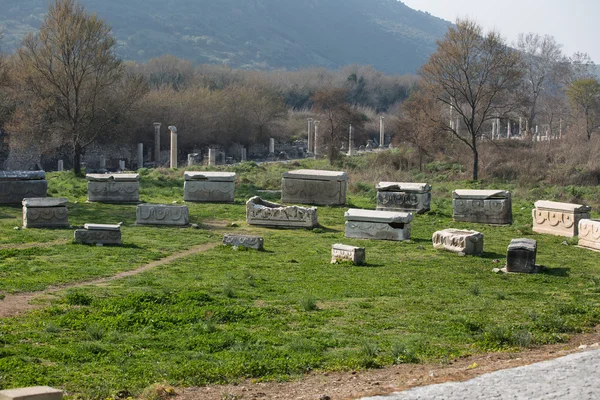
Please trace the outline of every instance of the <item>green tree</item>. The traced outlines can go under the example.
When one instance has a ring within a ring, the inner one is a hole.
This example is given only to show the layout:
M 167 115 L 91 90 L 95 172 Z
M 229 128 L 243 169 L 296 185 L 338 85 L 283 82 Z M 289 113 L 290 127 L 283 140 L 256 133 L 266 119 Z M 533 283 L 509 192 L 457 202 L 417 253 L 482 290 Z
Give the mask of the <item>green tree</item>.
M 71 151 L 75 173 L 80 174 L 80 163 L 83 149 L 90 144 L 136 102 L 147 91 L 147 86 L 141 77 L 126 74 L 123 64 L 114 53 L 116 42 L 110 33 L 110 28 L 97 16 L 87 14 L 82 6 L 72 0 L 55 0 L 50 6 L 38 34 L 27 36 L 18 52 L 18 74 L 20 83 L 29 96 L 27 103 L 33 113 L 44 116 L 45 127 L 49 134 L 58 139 L 61 146 L 68 145 Z
M 501 117 L 516 108 L 517 103 L 510 94 L 519 86 L 522 72 L 519 53 L 508 47 L 498 33 L 490 32 L 484 35 L 481 27 L 471 21 L 458 19 L 455 27 L 450 27 L 444 38 L 438 42 L 437 50 L 419 72 L 423 79 L 426 90 L 448 113 L 452 112 L 452 116 L 443 113 L 439 114 L 438 122 L 442 123 L 444 130 L 455 136 L 471 149 L 473 156 L 473 180 L 478 180 L 479 158 L 477 141 L 482 138 L 486 124 L 491 119 Z M 459 117 L 460 124 L 448 123 Z
M 585 78 L 573 82 L 567 89 L 566 93 L 572 108 L 575 112 L 576 118 L 584 122 L 587 139 L 590 140 L 592 132 L 600 127 L 600 84 L 596 78 Z

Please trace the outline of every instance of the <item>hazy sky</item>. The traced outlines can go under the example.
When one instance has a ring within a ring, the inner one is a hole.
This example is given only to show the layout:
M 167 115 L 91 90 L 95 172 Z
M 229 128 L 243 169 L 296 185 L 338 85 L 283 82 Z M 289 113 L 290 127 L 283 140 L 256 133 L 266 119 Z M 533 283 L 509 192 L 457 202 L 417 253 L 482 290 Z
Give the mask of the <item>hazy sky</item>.
M 542 35 L 547 34 L 553 35 L 557 42 L 562 44 L 564 53 L 571 56 L 575 51 L 587 52 L 595 63 L 600 63 L 600 0 L 439 0 L 400 0 L 411 8 L 428 12 L 435 16 L 454 22 L 457 17 L 468 17 L 476 21 L 487 30 L 496 28 L 509 43 L 516 42 L 517 35 L 522 32 L 534 32 Z

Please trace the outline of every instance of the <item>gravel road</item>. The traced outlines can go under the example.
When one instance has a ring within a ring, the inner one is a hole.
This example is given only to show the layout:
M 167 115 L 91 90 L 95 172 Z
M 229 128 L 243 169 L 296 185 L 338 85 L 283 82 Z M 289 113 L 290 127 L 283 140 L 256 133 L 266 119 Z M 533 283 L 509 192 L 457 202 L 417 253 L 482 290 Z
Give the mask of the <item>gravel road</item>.
M 600 398 L 600 380 L 597 375 L 600 370 L 600 349 L 573 354 L 563 357 L 526 366 L 485 374 L 465 382 L 453 382 L 420 387 L 389 395 L 364 398 L 361 400 L 452 400 L 475 399 L 501 399 L 528 400 L 537 399 L 588 400 Z

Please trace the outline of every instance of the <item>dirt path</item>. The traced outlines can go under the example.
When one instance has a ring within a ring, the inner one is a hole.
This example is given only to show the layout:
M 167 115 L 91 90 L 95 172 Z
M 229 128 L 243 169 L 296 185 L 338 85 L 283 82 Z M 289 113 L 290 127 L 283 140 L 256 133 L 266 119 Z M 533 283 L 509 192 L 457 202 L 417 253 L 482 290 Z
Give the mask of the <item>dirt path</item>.
M 32 304 L 30 300 L 43 298 L 58 291 L 81 286 L 92 285 L 102 285 L 115 280 L 139 274 L 153 268 L 164 265 L 181 258 L 207 251 L 217 246 L 219 243 L 208 243 L 202 245 L 196 246 L 186 251 L 173 254 L 167 257 L 149 263 L 141 266 L 133 270 L 122 272 L 112 276 L 87 281 L 71 283 L 63 285 L 49 287 L 43 291 L 22 293 L 11 295 L 6 295 L 4 299 L 0 301 L 0 318 L 12 317 L 22 313 L 34 309 L 44 306 L 40 304 Z
M 520 366 L 555 358 L 579 351 L 581 345 L 596 349 L 600 340 L 600 327 L 597 327 L 593 332 L 575 336 L 566 344 L 544 346 L 516 353 L 490 353 L 462 358 L 443 364 L 407 364 L 392 366 L 376 370 L 344 372 L 310 373 L 296 381 L 281 383 L 274 382 L 262 383 L 254 383 L 248 380 L 236 385 L 215 385 L 182 389 L 174 388 L 178 395 L 174 400 L 245 400 L 266 399 L 289 400 L 339 400 L 356 399 L 366 396 L 390 393 L 420 386 L 451 381 L 464 381 L 489 372 Z

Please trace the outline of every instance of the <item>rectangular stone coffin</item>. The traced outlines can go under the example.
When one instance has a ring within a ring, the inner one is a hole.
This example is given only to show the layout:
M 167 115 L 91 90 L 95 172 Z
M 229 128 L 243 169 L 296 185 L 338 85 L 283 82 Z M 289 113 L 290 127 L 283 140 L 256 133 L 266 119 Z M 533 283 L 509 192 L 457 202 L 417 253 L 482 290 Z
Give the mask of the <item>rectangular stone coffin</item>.
M 252 248 L 258 250 L 263 250 L 264 242 L 264 238 L 259 236 L 242 235 L 226 234 L 223 239 L 223 245 L 230 246 L 234 246 Z
M 356 265 L 361 265 L 365 264 L 366 258 L 365 252 L 365 248 L 346 245 L 340 244 L 332 244 L 332 256 L 331 263 L 336 263 L 340 261 L 349 261 Z
M 284 172 L 282 180 L 282 202 L 287 203 L 312 204 L 323 205 L 341 205 L 345 204 L 346 200 L 347 176 L 345 172 L 339 171 L 311 170 L 295 170 Z
M 512 223 L 512 213 L 511 192 L 500 190 L 455 190 L 453 193 L 453 217 L 456 222 L 469 222 L 499 225 L 506 225 Z
M 189 225 L 188 206 L 182 205 L 143 204 L 139 204 L 136 209 L 136 224 L 141 225 L 155 225 L 178 226 L 185 226 Z
M 26 198 L 22 200 L 23 222 L 23 228 L 65 228 L 70 226 L 68 218 L 68 210 L 66 206 L 68 199 L 64 198 L 43 198 Z
M 87 174 L 86 177 L 88 181 L 88 201 L 93 202 L 128 203 L 139 201 L 139 174 Z
M 345 237 L 349 238 L 376 239 L 402 241 L 410 239 L 411 223 L 413 217 L 412 213 L 353 209 L 349 209 L 345 214 L 346 223 L 345 226 Z
M 532 239 L 521 238 L 519 239 L 512 239 L 507 250 L 507 260 L 506 271 L 509 272 L 532 273 L 536 273 L 539 269 L 536 265 L 537 241 Z
M 533 220 L 533 232 L 542 233 L 568 237 L 573 237 L 578 235 L 578 225 L 580 220 L 590 218 L 591 207 L 585 205 L 547 201 L 542 200 L 535 202 L 535 207 L 532 212 Z
M 479 232 L 471 230 L 449 229 L 445 229 L 440 231 L 435 232 L 432 237 L 433 247 L 436 249 L 442 249 L 457 253 L 472 254 L 480 255 L 483 251 L 484 241 L 484 235 Z
M 10 389 L 0 391 L 0 400 L 61 400 L 63 396 L 63 391 L 46 386 L 37 386 L 35 387 L 30 387 Z
M 317 207 L 284 206 L 264 200 L 257 196 L 248 200 L 246 204 L 246 210 L 247 224 L 254 225 L 297 228 L 295 227 L 310 228 L 318 226 Z
M 75 242 L 87 244 L 111 244 L 122 245 L 121 236 L 120 225 L 100 224 L 85 224 L 83 229 L 77 229 L 74 233 Z
M 408 212 L 423 213 L 430 210 L 431 194 L 431 186 L 426 183 L 381 182 L 377 184 L 377 210 L 388 211 L 401 211 Z
M 48 184 L 45 179 L 45 171 L 0 171 L 0 204 L 20 204 L 26 198 L 38 198 L 46 196 Z
M 579 246 L 595 250 L 600 251 L 600 220 L 580 219 L 578 226 Z
M 234 201 L 235 184 L 236 174 L 228 172 L 204 172 L 196 171 L 190 172 L 186 171 L 184 174 L 184 200 L 195 202 L 228 202 L 230 203 Z

